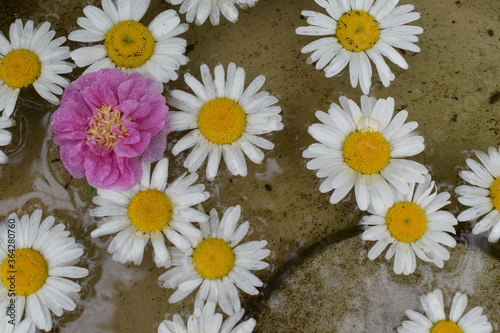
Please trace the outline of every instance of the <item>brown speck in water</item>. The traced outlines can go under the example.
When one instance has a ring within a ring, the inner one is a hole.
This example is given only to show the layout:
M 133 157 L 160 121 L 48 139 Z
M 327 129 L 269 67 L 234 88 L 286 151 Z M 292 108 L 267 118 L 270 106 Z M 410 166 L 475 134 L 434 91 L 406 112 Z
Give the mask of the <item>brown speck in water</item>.
M 267 191 L 272 191 L 272 185 L 268 184 L 265 184 L 264 186 Z
M 489 101 L 490 104 L 493 104 L 499 101 L 500 99 L 500 91 L 497 91 L 495 92 L 490 96 Z
M 452 122 L 457 122 L 458 114 L 454 114 L 451 119 Z
M 488 35 L 490 36 L 494 36 L 494 31 L 492 29 L 488 29 L 487 32 Z

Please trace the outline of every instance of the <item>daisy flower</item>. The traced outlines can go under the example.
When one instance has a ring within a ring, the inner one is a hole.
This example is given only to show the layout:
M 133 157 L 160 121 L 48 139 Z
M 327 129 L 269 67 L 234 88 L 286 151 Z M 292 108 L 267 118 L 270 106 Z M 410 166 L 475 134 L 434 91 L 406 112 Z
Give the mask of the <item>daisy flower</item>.
M 241 310 L 228 317 L 225 321 L 220 313 L 215 313 L 216 302 L 208 302 L 203 308 L 196 307 L 193 314 L 188 318 L 187 327 L 179 314 L 175 314 L 172 321 L 166 320 L 161 323 L 158 329 L 158 333 L 248 333 L 252 332 L 256 324 L 255 319 L 249 319 L 240 323 L 237 327 L 236 325 L 243 316 L 245 310 Z
M 475 225 L 472 231 L 475 235 L 491 230 L 487 240 L 492 243 L 497 242 L 500 238 L 500 148 L 489 147 L 488 154 L 481 151 L 475 151 L 476 155 L 483 165 L 472 159 L 467 159 L 466 163 L 473 171 L 461 171 L 458 175 L 473 186 L 467 185 L 458 186 L 455 191 L 459 195 L 458 199 L 463 205 L 472 207 L 462 212 L 457 218 L 460 221 L 467 221 L 476 219 L 485 214 L 481 221 Z
M 54 134 L 54 143 L 60 146 L 61 159 L 67 171 L 75 178 L 86 178 L 90 185 L 96 188 L 111 190 L 129 190 L 138 183 L 142 175 L 141 162 L 150 163 L 161 159 L 166 148 L 166 135 L 168 131 L 168 123 L 166 119 L 168 108 L 157 84 L 152 80 L 136 72 L 128 75 L 118 69 L 104 69 L 99 71 L 83 75 L 69 85 L 64 92 L 60 108 L 54 112 L 51 126 Z
M 229 21 L 233 23 L 237 22 L 238 18 L 238 10 L 236 6 L 244 9 L 249 7 L 253 7 L 258 0 L 166 0 L 166 2 L 175 5 L 181 5 L 179 12 L 182 14 L 186 14 L 186 21 L 190 23 L 194 21 L 196 25 L 201 25 L 209 18 L 212 25 L 216 26 L 219 24 L 220 16 L 220 12 Z
M 391 187 L 400 193 L 407 194 L 412 183 L 424 181 L 424 175 L 428 173 L 427 169 L 419 163 L 403 158 L 415 155 L 424 150 L 424 139 L 414 130 L 418 126 L 417 122 L 404 123 L 408 115 L 408 111 L 402 110 L 393 117 L 394 107 L 394 98 L 378 99 L 371 97 L 361 96 L 361 110 L 355 102 L 345 97 L 340 97 L 340 106 L 332 102 L 328 114 L 318 110 L 315 115 L 322 123 L 309 126 L 308 131 L 319 143 L 312 144 L 303 153 L 303 157 L 313 159 L 306 164 L 308 169 L 317 170 L 317 176 L 325 179 L 320 186 L 320 190 L 323 194 L 334 189 L 329 201 L 334 204 L 342 200 L 354 186 L 358 208 L 366 211 L 371 203 L 377 213 L 383 210 L 384 202 L 393 201 L 393 193 Z
M 5 129 L 14 125 L 14 121 L 10 118 L 6 119 L 0 118 L 0 146 L 6 146 L 10 144 L 12 139 L 12 134 L 8 131 Z M 2 151 L 0 149 L 0 164 L 4 164 L 8 162 L 8 158 L 6 154 Z
M 185 298 L 195 289 L 200 286 L 195 299 L 195 308 L 206 300 L 216 302 L 225 313 L 229 315 L 240 311 L 241 307 L 239 296 L 236 287 L 251 295 L 259 294 L 256 288 L 262 286 L 261 280 L 249 271 L 267 268 L 268 263 L 261 261 L 269 255 L 270 251 L 263 248 L 267 245 L 267 241 L 253 241 L 242 244 L 239 243 L 247 233 L 249 228 L 248 220 L 236 228 L 241 212 L 241 206 L 233 206 L 226 210 L 220 222 L 215 208 L 210 211 L 210 223 L 200 225 L 203 237 L 195 243 L 189 250 L 182 252 L 176 249 L 171 250 L 173 267 L 160 276 L 159 280 L 165 288 L 178 288 L 169 299 L 169 303 L 175 303 Z
M 418 185 L 415 190 L 411 189 L 409 193 L 405 195 L 395 192 L 395 199 L 380 215 L 371 211 L 372 215 L 363 217 L 360 224 L 366 226 L 362 236 L 363 240 L 377 241 L 368 254 L 369 260 L 374 260 L 390 245 L 385 257 L 389 261 L 394 255 L 394 271 L 397 275 L 402 273 L 406 275 L 413 273 L 416 267 L 416 256 L 422 260 L 433 263 L 441 269 L 445 261 L 449 259 L 449 252 L 441 244 L 454 248 L 456 241 L 448 233 L 456 234 L 453 226 L 457 224 L 457 220 L 450 212 L 439 209 L 448 204 L 450 196 L 448 192 L 437 193 L 435 184 L 428 174 L 424 183 Z
M 33 85 L 38 94 L 50 103 L 58 105 L 60 100 L 55 95 L 60 95 L 63 91 L 61 87 L 65 87 L 70 82 L 59 74 L 71 73 L 73 65 L 65 61 L 70 55 L 69 47 L 61 46 L 66 40 L 65 36 L 54 39 L 55 31 L 50 30 L 50 23 L 46 22 L 34 28 L 34 22 L 29 19 L 24 27 L 21 20 L 17 19 L 10 27 L 9 35 L 10 41 L 0 32 L 0 111 L 4 110 L 1 118 L 9 118 L 13 112 L 21 89 Z
M 254 163 L 259 163 L 264 159 L 264 154 L 259 148 L 270 150 L 274 148 L 273 143 L 257 135 L 268 133 L 282 129 L 281 116 L 281 107 L 273 105 L 279 100 L 265 91 L 257 92 L 265 82 L 265 77 L 261 75 L 254 79 L 246 89 L 244 89 L 245 73 L 244 69 L 230 62 L 225 80 L 224 66 L 220 65 L 215 67 L 213 80 L 207 65 L 201 65 L 202 84 L 189 73 L 185 75 L 185 82 L 193 91 L 195 95 L 178 90 L 172 91 L 167 103 L 181 110 L 169 112 L 169 118 L 172 131 L 192 130 L 186 135 L 180 139 L 172 149 L 174 155 L 194 146 L 192 151 L 184 162 L 184 166 L 191 172 L 196 171 L 208 157 L 206 175 L 208 180 L 213 180 L 217 174 L 222 155 L 230 174 L 235 175 L 247 176 L 247 169 L 244 154 Z
M 405 314 L 409 317 L 410 321 L 404 321 L 398 329 L 398 333 L 488 333 L 492 332 L 492 326 L 485 315 L 482 315 L 483 308 L 478 306 L 470 310 L 464 315 L 464 312 L 467 306 L 467 296 L 458 292 L 454 296 L 448 318 L 446 317 L 444 307 L 443 296 L 440 289 L 436 289 L 427 295 L 422 295 L 420 299 L 425 315 L 412 310 L 406 310 Z
M 30 319 L 41 330 L 50 331 L 52 327 L 51 312 L 57 316 L 61 316 L 64 311 L 73 311 L 76 306 L 75 301 L 81 288 L 80 285 L 70 280 L 82 278 L 88 275 L 88 270 L 74 265 L 78 262 L 83 253 L 83 247 L 75 242 L 74 238 L 70 237 L 63 224 L 54 225 L 55 217 L 49 216 L 41 222 L 42 211 L 38 208 L 31 216 L 23 215 L 20 220 L 16 214 L 11 214 L 5 222 L 0 224 L 0 274 L 1 278 L 0 289 L 0 307 L 5 311 L 10 305 L 15 304 L 14 318 L 8 315 L 12 314 L 7 311 L 8 320 L 13 320 L 16 325 L 20 323 L 22 319 Z
M 68 39 L 85 43 L 92 42 L 103 42 L 103 44 L 79 48 L 71 53 L 71 57 L 79 68 L 92 65 L 86 69 L 84 73 L 93 72 L 103 68 L 112 68 L 117 67 L 130 74 L 136 71 L 156 81 L 161 84 L 178 78 L 177 71 L 181 65 L 185 65 L 189 59 L 184 55 L 187 44 L 186 40 L 175 36 L 188 31 L 188 24 L 180 24 L 180 19 L 176 11 L 168 10 L 161 13 L 150 23 L 148 27 L 139 22 L 146 12 L 150 4 L 150 0 L 117 0 L 116 4 L 109 0 L 102 0 L 103 10 L 91 5 L 85 7 L 83 11 L 86 17 L 78 17 L 77 24 L 84 29 L 74 31 L 69 34 Z
M 168 159 L 164 158 L 158 162 L 151 176 L 149 164 L 143 164 L 143 172 L 141 182 L 129 191 L 116 191 L 98 190 L 93 202 L 98 206 L 90 211 L 90 215 L 103 218 L 96 229 L 90 234 L 93 238 L 117 233 L 109 245 L 108 250 L 113 256 L 114 260 L 123 263 L 132 262 L 138 266 L 142 261 L 145 247 L 150 239 L 154 249 L 154 261 L 158 267 L 170 267 L 171 261 L 165 242 L 164 235 L 177 247 L 185 251 L 191 248 L 190 239 L 201 239 L 201 231 L 193 226 L 190 222 L 207 222 L 207 215 L 191 207 L 205 201 L 209 196 L 203 184 L 192 185 L 198 178 L 197 174 L 182 175 L 167 186 L 168 170 Z
M 372 69 L 370 60 L 374 63 L 381 81 L 386 88 L 395 77 L 382 56 L 404 69 L 408 69 L 408 64 L 395 48 L 416 52 L 420 51 L 419 47 L 412 43 L 419 41 L 415 35 L 423 33 L 423 29 L 416 26 L 404 25 L 420 18 L 420 14 L 412 11 L 415 7 L 409 4 L 396 7 L 398 0 L 369 0 L 365 1 L 349 0 L 336 1 L 328 0 L 315 0 L 315 2 L 326 10 L 329 15 L 307 10 L 301 12 L 311 26 L 297 28 L 296 33 L 300 35 L 317 36 L 327 36 L 314 41 L 302 48 L 301 53 L 312 53 L 307 60 L 308 64 L 316 62 L 316 69 L 325 71 L 325 77 L 331 77 L 339 73 L 349 64 L 350 79 L 352 87 L 356 87 L 359 83 L 364 94 L 368 94 L 371 85 Z
M 36 327 L 30 319 L 25 319 L 16 324 L 12 321 L 9 322 L 10 317 L 6 316 L 2 316 L 0 319 L 0 331 L 3 333 L 35 333 L 36 331 Z

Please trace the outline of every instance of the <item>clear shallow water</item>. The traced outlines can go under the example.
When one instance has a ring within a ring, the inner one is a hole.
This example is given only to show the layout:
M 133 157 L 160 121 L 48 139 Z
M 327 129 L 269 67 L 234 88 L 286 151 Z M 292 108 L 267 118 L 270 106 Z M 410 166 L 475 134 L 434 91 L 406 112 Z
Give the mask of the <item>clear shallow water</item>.
M 274 283 L 276 274 L 287 270 L 291 273 L 309 269 L 308 259 L 296 267 L 284 265 L 291 260 L 305 257 L 318 261 L 319 251 L 304 251 L 311 247 L 330 248 L 329 243 L 319 241 L 330 235 L 339 235 L 353 246 L 331 247 L 329 259 L 340 257 L 364 264 L 347 270 L 363 279 L 371 279 L 365 267 L 381 270 L 391 266 L 382 260 L 370 262 L 365 255 L 372 244 L 359 241 L 356 226 L 363 213 L 358 211 L 352 196 L 336 206 L 328 204 L 329 194 L 318 193 L 320 181 L 306 167 L 301 152 L 314 141 L 307 132 L 307 126 L 316 121 L 314 110 L 326 110 L 331 102 L 337 102 L 340 95 L 358 101 L 362 91 L 350 87 L 348 72 L 344 71 L 340 77 L 328 79 L 311 65 L 305 65 L 306 56 L 299 50 L 314 38 L 295 35 L 294 29 L 306 23 L 299 17 L 302 9 L 321 10 L 312 0 L 260 0 L 256 7 L 241 12 L 238 24 L 232 24 L 223 20 L 220 26 L 192 26 L 182 37 L 188 40 L 190 62 L 180 70 L 199 76 L 199 64 L 206 63 L 211 67 L 219 63 L 226 65 L 232 61 L 246 69 L 247 83 L 262 73 L 268 78 L 263 88 L 278 97 L 283 110 L 284 130 L 266 136 L 277 145 L 260 166 L 249 163 L 249 174 L 246 178 L 230 176 L 224 168 L 214 182 L 206 182 L 203 169 L 200 174 L 212 197 L 202 205 L 206 211 L 213 207 L 220 211 L 237 203 L 243 206 L 242 220 L 250 220 L 253 229 L 248 239 L 266 239 L 272 252 L 268 260 L 272 268 L 259 272 L 259 276 L 273 288 L 287 288 L 287 282 Z M 429 167 L 434 178 L 442 187 L 451 190 L 459 183 L 458 171 L 463 168 L 471 150 L 500 144 L 500 103 L 494 98 L 500 89 L 498 55 L 500 48 L 500 4 L 497 0 L 453 1 L 413 0 L 400 3 L 413 3 L 422 16 L 416 23 L 426 29 L 419 43 L 421 53 L 404 55 L 410 66 L 407 71 L 391 66 L 397 78 L 388 89 L 375 83 L 370 94 L 378 98 L 395 97 L 396 109 L 407 109 L 410 121 L 418 121 L 420 131 L 426 141 L 426 150 L 413 159 Z M 15 116 L 14 142 L 7 149 L 9 164 L 2 167 L 2 179 L 0 183 L 1 217 L 13 212 L 30 213 L 39 207 L 66 224 L 88 251 L 81 265 L 90 267 L 91 275 L 83 281 L 82 301 L 76 311 L 57 320 L 61 332 L 156 332 L 156 327 L 164 318 L 178 312 L 189 314 L 192 310 L 192 297 L 174 306 L 167 302 L 172 290 L 160 288 L 155 280 L 164 270 L 155 267 L 148 252 L 141 266 L 125 266 L 112 261 L 106 251 L 109 238 L 90 239 L 89 235 L 96 222 L 85 213 L 92 205 L 86 181 L 72 179 L 63 169 L 49 135 L 50 115 L 56 108 L 43 100 L 30 89 L 22 92 Z M 61 37 L 73 30 L 84 6 L 90 4 L 100 5 L 100 1 L 26 0 L 21 5 L 13 1 L 2 1 L 0 28 L 5 34 L 15 18 L 32 19 L 38 24 L 48 19 Z M 418 306 L 418 292 L 411 293 L 405 287 L 410 283 L 420 284 L 427 293 L 432 284 L 422 283 L 423 273 L 433 274 L 455 274 L 454 268 L 445 264 L 444 271 L 434 270 L 422 264 L 408 280 L 385 271 L 389 283 L 373 287 L 384 297 L 393 285 L 402 290 L 400 308 Z M 361 294 L 347 294 L 338 307 L 340 321 L 361 321 L 360 327 L 368 327 L 370 316 L 352 317 L 348 309 L 355 308 L 363 312 L 370 311 L 374 305 L 361 297 L 365 287 L 355 289 Z M 498 332 L 499 324 L 498 286 L 491 294 L 457 282 L 470 296 L 471 305 L 483 305 Z M 259 320 L 257 332 L 271 332 L 265 318 L 274 318 L 267 305 L 270 299 L 267 295 L 244 299 L 249 312 Z M 498 267 L 500 245 L 488 245 L 483 237 L 469 236 L 470 223 L 461 223 L 458 228 L 461 241 L 488 251 Z M 172 7 L 158 0 L 154 0 L 143 22 L 147 23 L 160 12 Z M 278 304 L 286 311 L 294 309 L 297 315 L 317 310 L 307 308 L 307 302 L 292 308 L 293 298 Z M 182 173 L 185 154 L 175 158 L 171 157 L 171 177 Z M 324 285 L 336 280 L 342 271 L 324 273 Z M 181 79 L 168 85 L 168 89 L 188 89 Z M 449 209 L 456 213 L 463 208 L 454 197 Z M 181 137 L 182 133 L 169 135 L 170 146 Z M 76 70 L 69 78 L 75 79 L 82 70 Z M 66 42 L 73 49 L 80 45 Z M 342 333 L 346 325 L 336 329 Z M 328 290 L 319 288 L 319 295 Z M 402 310 L 395 323 L 402 319 Z

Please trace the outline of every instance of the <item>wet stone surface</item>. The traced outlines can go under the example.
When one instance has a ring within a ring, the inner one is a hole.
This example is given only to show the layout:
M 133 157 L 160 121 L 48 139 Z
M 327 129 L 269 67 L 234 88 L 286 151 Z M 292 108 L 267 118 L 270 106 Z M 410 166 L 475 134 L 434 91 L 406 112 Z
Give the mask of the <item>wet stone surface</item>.
M 367 258 L 370 243 L 363 244 L 359 237 L 353 237 L 330 245 L 278 277 L 277 281 L 273 281 L 275 288 L 271 291 L 258 318 L 258 332 L 342 332 L 361 333 L 370 332 L 395 332 L 403 320 L 408 320 L 404 312 L 407 308 L 423 313 L 418 295 L 429 293 L 437 287 L 443 291 L 446 312 L 447 314 L 454 294 L 459 291 L 468 295 L 468 309 L 481 305 L 496 331 L 500 328 L 500 305 L 495 295 L 499 295 L 500 265 L 499 260 L 480 250 L 461 244 L 451 250 L 451 259 L 445 263 L 444 270 L 427 263 L 420 262 L 414 274 L 407 276 L 393 274 L 392 263 L 379 258 L 373 262 Z
M 348 70 L 333 78 L 326 78 L 322 72 L 305 63 L 307 57 L 299 50 L 316 38 L 295 35 L 295 28 L 307 24 L 300 16 L 301 10 L 322 11 L 313 0 L 260 0 L 253 9 L 240 10 L 238 23 L 232 24 L 223 19 L 217 28 L 207 23 L 200 27 L 193 25 L 181 37 L 187 39 L 189 63 L 179 71 L 180 80 L 166 84 L 165 94 L 174 89 L 189 90 L 181 77 L 188 72 L 199 78 L 199 66 L 204 62 L 210 67 L 231 62 L 246 68 L 246 84 L 259 75 L 267 76 L 263 88 L 278 98 L 282 111 L 284 130 L 264 136 L 275 144 L 274 150 L 265 153 L 265 160 L 259 166 L 248 161 L 248 177 L 233 177 L 223 165 L 214 182 L 206 181 L 204 166 L 198 172 L 211 197 L 202 206 L 206 212 L 215 207 L 219 212 L 236 204 L 242 205 L 242 222 L 248 220 L 251 226 L 247 241 L 265 239 L 272 254 L 267 260 L 271 267 L 256 273 L 266 285 L 261 295 L 251 298 L 242 293 L 242 302 L 248 314 L 258 320 L 257 333 L 291 332 L 394 332 L 404 318 L 405 308 L 420 310 L 418 296 L 437 287 L 444 288 L 448 304 L 455 291 L 468 293 L 470 306 L 483 305 L 499 331 L 498 274 L 500 244 L 488 245 L 483 236 L 463 236 L 471 230 L 471 223 L 459 223 L 458 238 L 474 246 L 459 245 L 442 271 L 422 264 L 411 277 L 394 276 L 391 264 L 379 259 L 373 262 L 365 258 L 369 247 L 361 243 L 356 226 L 363 214 L 357 209 L 353 194 L 335 206 L 328 203 L 330 193 L 319 193 L 320 180 L 307 167 L 301 152 L 315 141 L 307 132 L 308 125 L 316 122 L 315 110 L 324 110 L 342 95 L 359 102 L 361 90 L 350 86 Z M 396 78 L 387 89 L 374 77 L 370 95 L 379 98 L 394 97 L 396 110 L 407 109 L 409 121 L 418 121 L 420 134 L 425 138 L 426 150 L 411 159 L 426 165 L 442 190 L 452 191 L 460 182 L 458 174 L 472 150 L 500 144 L 499 64 L 500 40 L 500 2 L 496 0 L 459 1 L 401 0 L 400 4 L 413 4 L 422 17 L 413 23 L 425 29 L 417 44 L 422 50 L 418 53 L 404 52 L 409 68 L 405 71 L 387 61 Z M 165 270 L 154 267 L 150 247 L 141 266 L 125 265 L 113 262 L 106 250 L 111 238 L 90 239 L 96 222 L 86 211 L 93 206 L 87 181 L 72 179 L 61 164 L 58 148 L 51 143 L 50 116 L 57 109 L 28 88 L 22 91 L 14 114 L 13 143 L 5 148 L 10 163 L 0 167 L 0 219 L 15 211 L 21 215 L 42 207 L 45 216 L 53 214 L 88 251 L 80 264 L 90 268 L 91 274 L 82 284 L 81 301 L 75 311 L 54 319 L 56 332 L 95 333 L 139 333 L 157 332 L 158 323 L 178 312 L 186 317 L 192 312 L 193 296 L 177 304 L 167 303 L 173 291 L 160 288 L 156 278 Z M 5 35 L 14 19 L 33 19 L 36 25 L 48 20 L 60 38 L 77 29 L 76 21 L 86 5 L 100 6 L 101 0 L 4 0 L 0 18 L 0 29 Z M 188 154 L 173 157 L 169 149 L 186 133 L 172 133 L 168 135 L 171 179 L 185 172 L 182 163 Z M 142 21 L 147 25 L 155 16 L 167 9 L 180 9 L 161 0 L 154 0 Z M 322 245 L 323 251 L 306 251 L 330 235 L 342 235 Z M 448 208 L 456 215 L 463 209 L 452 195 L 452 203 Z M 67 79 L 74 80 L 84 71 L 77 68 Z M 64 44 L 74 49 L 85 45 L 69 41 Z M 279 272 L 286 272 L 289 280 L 281 282 Z M 493 254 L 495 259 L 477 248 Z

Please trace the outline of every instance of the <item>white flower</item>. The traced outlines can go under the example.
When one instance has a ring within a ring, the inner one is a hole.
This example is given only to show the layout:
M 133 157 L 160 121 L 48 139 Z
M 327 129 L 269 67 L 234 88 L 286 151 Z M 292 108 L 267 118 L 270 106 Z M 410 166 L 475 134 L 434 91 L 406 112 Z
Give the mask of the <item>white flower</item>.
M 15 123 L 11 118 L 7 118 L 7 119 L 0 118 L 0 147 L 2 146 L 6 146 L 10 144 L 12 139 L 12 134 L 8 131 L 5 129 L 14 125 Z M 0 164 L 4 164 L 8 162 L 8 158 L 6 154 L 2 151 L 0 149 Z
M 237 327 L 236 325 L 243 316 L 245 310 L 241 310 L 228 317 L 225 321 L 220 313 L 215 313 L 216 302 L 208 302 L 203 308 L 197 307 L 194 309 L 194 313 L 188 318 L 187 328 L 179 314 L 175 314 L 172 321 L 168 320 L 163 321 L 159 326 L 158 333 L 248 333 L 252 332 L 256 324 L 255 319 L 249 319 L 240 323 Z
M 180 18 L 175 10 L 167 10 L 159 14 L 147 27 L 138 21 L 145 15 L 151 0 L 117 0 L 116 5 L 110 0 L 102 0 L 103 10 L 91 5 L 86 6 L 83 10 L 86 17 L 80 17 L 77 22 L 83 29 L 74 31 L 69 34 L 68 39 L 81 42 L 99 42 L 104 41 L 103 45 L 97 45 L 79 48 L 71 53 L 71 57 L 79 67 L 91 66 L 86 69 L 84 73 L 93 72 L 103 68 L 113 68 L 117 67 L 128 73 L 137 71 L 161 84 L 178 78 L 177 71 L 181 65 L 185 65 L 189 59 L 184 55 L 187 44 L 186 40 L 175 36 L 188 31 L 188 24 L 180 24 Z
M 215 26 L 219 24 L 221 13 L 230 22 L 235 23 L 238 19 L 238 11 L 236 5 L 242 8 L 253 7 L 258 0 L 166 0 L 166 2 L 175 5 L 181 5 L 179 12 L 182 14 L 186 13 L 186 21 L 190 23 L 194 21 L 196 25 L 201 25 L 210 17 L 211 24 Z
M 132 262 L 138 266 L 142 261 L 145 247 L 150 239 L 154 249 L 154 262 L 159 267 L 170 267 L 171 263 L 170 255 L 165 243 L 165 235 L 176 247 L 187 252 L 191 247 L 191 243 L 201 239 L 201 232 L 190 223 L 193 222 L 205 222 L 209 220 L 207 215 L 191 207 L 205 201 L 209 196 L 203 184 L 192 185 L 198 178 L 197 174 L 182 175 L 167 186 L 168 168 L 168 159 L 164 158 L 157 163 L 151 176 L 150 173 L 150 164 L 143 164 L 143 176 L 139 184 L 127 191 L 97 190 L 98 195 L 93 198 L 93 202 L 98 206 L 90 211 L 90 215 L 103 218 L 96 229 L 90 234 L 93 238 L 118 233 L 109 244 L 108 251 L 112 254 L 114 260 L 123 263 Z
M 78 262 L 83 253 L 83 247 L 75 242 L 74 238 L 70 237 L 63 224 L 54 225 L 55 218 L 51 215 L 41 222 L 42 212 L 39 208 L 30 216 L 24 215 L 20 220 L 16 214 L 11 214 L 4 222 L 0 223 L 0 274 L 1 278 L 0 289 L 0 307 L 5 315 L 5 310 L 9 304 L 15 303 L 15 317 L 7 320 L 14 319 L 16 324 L 20 323 L 22 319 L 30 319 L 41 330 L 50 331 L 52 327 L 51 312 L 60 317 L 64 311 L 74 311 L 76 303 L 81 286 L 67 278 L 78 279 L 88 275 L 88 270 L 74 265 Z M 30 326 L 26 324 L 19 326 Z
M 405 314 L 409 317 L 410 321 L 404 321 L 398 329 L 398 333 L 447 333 L 451 332 L 456 333 L 488 333 L 492 332 L 492 326 L 488 321 L 486 316 L 482 314 L 483 308 L 478 306 L 470 310 L 464 315 L 464 312 L 467 306 L 467 296 L 458 292 L 454 295 L 448 319 L 445 314 L 444 309 L 443 295 L 440 289 L 436 289 L 427 295 L 421 295 L 421 303 L 426 315 L 420 313 L 412 310 L 406 310 Z
M 10 43 L 0 31 L 0 111 L 4 110 L 1 118 L 9 118 L 13 112 L 21 89 L 33 85 L 38 94 L 50 103 L 58 105 L 60 100 L 54 94 L 60 95 L 64 90 L 60 87 L 64 87 L 70 82 L 58 74 L 70 73 L 75 66 L 64 60 L 70 57 L 69 47 L 61 46 L 66 40 L 65 36 L 54 39 L 55 31 L 50 30 L 50 23 L 46 22 L 34 28 L 34 21 L 28 20 L 23 28 L 22 20 L 18 19 L 10 27 L 9 35 Z
M 416 267 L 416 256 L 422 260 L 433 263 L 442 269 L 445 261 L 449 259 L 449 253 L 441 244 L 451 247 L 456 246 L 456 241 L 447 232 L 455 234 L 455 230 L 453 226 L 457 224 L 457 220 L 449 211 L 438 210 L 448 204 L 450 196 L 448 192 L 437 193 L 434 183 L 428 174 L 424 183 L 418 185 L 413 192 L 413 186 L 408 194 L 404 195 L 396 192 L 395 199 L 383 213 L 363 217 L 360 224 L 366 226 L 362 236 L 362 240 L 378 241 L 368 252 L 368 259 L 374 260 L 390 245 L 385 257 L 389 261 L 394 255 L 394 273 L 399 274 L 403 273 L 407 275 L 413 273 Z
M 274 144 L 258 135 L 283 129 L 280 116 L 281 107 L 273 105 L 279 100 L 265 91 L 257 92 L 265 82 L 265 77 L 261 75 L 256 78 L 244 90 L 245 70 L 231 62 L 228 67 L 226 80 L 223 65 L 215 66 L 213 80 L 207 65 L 201 65 L 201 71 L 202 83 L 189 74 L 185 74 L 185 82 L 193 91 L 195 95 L 178 90 L 171 91 L 171 96 L 166 103 L 182 111 L 170 111 L 166 117 L 170 122 L 172 131 L 192 130 L 182 138 L 172 148 L 172 153 L 176 155 L 185 150 L 194 147 L 184 162 L 184 166 L 191 172 L 196 171 L 208 157 L 206 175 L 208 180 L 213 180 L 217 174 L 222 155 L 230 174 L 235 175 L 247 176 L 247 167 L 244 154 L 254 163 L 259 163 L 264 159 L 264 154 L 259 148 L 270 150 L 274 148 Z
M 378 99 L 371 97 L 361 96 L 361 110 L 355 102 L 344 97 L 340 97 L 340 106 L 332 102 L 328 114 L 318 110 L 315 115 L 322 123 L 309 126 L 308 131 L 319 143 L 312 144 L 303 153 L 303 157 L 313 159 L 306 164 L 308 169 L 317 170 L 317 176 L 325 179 L 320 186 L 320 190 L 323 194 L 334 189 L 329 201 L 334 204 L 342 200 L 354 186 L 358 208 L 366 211 L 371 203 L 377 213 L 384 209 L 385 203 L 394 200 L 391 187 L 401 194 L 408 194 L 412 183 L 424 181 L 424 175 L 428 173 L 427 169 L 419 163 L 403 158 L 415 155 L 424 150 L 423 138 L 414 130 L 419 125 L 415 122 L 404 123 L 408 115 L 408 111 L 402 110 L 393 117 L 394 107 L 394 98 Z
M 220 222 L 215 208 L 210 211 L 210 224 L 201 224 L 203 239 L 199 241 L 190 249 L 182 253 L 176 249 L 172 249 L 172 267 L 160 276 L 159 280 L 165 288 L 178 288 L 170 297 L 169 302 L 174 303 L 183 299 L 199 286 L 195 301 L 195 307 L 199 307 L 205 300 L 216 302 L 225 313 L 229 315 L 240 311 L 241 307 L 239 296 L 236 286 L 250 295 L 258 294 L 256 287 L 262 286 L 262 281 L 249 270 L 261 270 L 268 266 L 267 262 L 260 261 L 269 255 L 270 251 L 265 248 L 267 241 L 253 241 L 241 244 L 239 243 L 247 233 L 249 226 L 248 220 L 236 228 L 241 212 L 240 206 L 233 206 L 226 210 Z
M 483 165 L 472 159 L 467 159 L 466 163 L 473 171 L 460 171 L 459 176 L 473 186 L 466 185 L 458 186 L 455 191 L 459 195 L 458 199 L 463 205 L 472 207 L 462 212 L 457 218 L 460 221 L 467 221 L 476 219 L 485 214 L 481 221 L 475 225 L 472 231 L 475 235 L 491 230 L 487 240 L 492 243 L 497 242 L 500 238 L 500 148 L 489 147 L 487 154 L 481 151 L 475 151 L 476 155 Z
M 329 16 L 321 13 L 306 10 L 302 12 L 310 26 L 297 28 L 296 33 L 300 35 L 319 36 L 329 36 L 314 41 L 302 48 L 301 53 L 312 53 L 307 60 L 308 64 L 317 62 L 315 67 L 319 70 L 323 69 L 326 77 L 331 77 L 339 73 L 349 64 L 350 81 L 354 88 L 359 84 L 364 94 L 368 94 L 371 85 L 372 69 L 370 60 L 374 63 L 381 81 L 386 88 L 395 77 L 382 57 L 386 57 L 392 62 L 404 69 L 408 68 L 408 64 L 395 48 L 417 52 L 421 49 L 413 43 L 418 41 L 417 35 L 423 32 L 422 28 L 405 24 L 419 19 L 420 14 L 412 11 L 415 7 L 409 4 L 396 7 L 398 0 L 369 0 L 365 1 L 351 0 L 334 1 L 330 0 L 315 0 L 315 2 L 326 10 Z
M 25 319 L 16 324 L 11 321 L 12 322 L 9 322 L 10 318 L 2 315 L 0 318 L 0 332 L 5 333 L 35 333 L 36 331 L 36 327 L 30 319 Z

